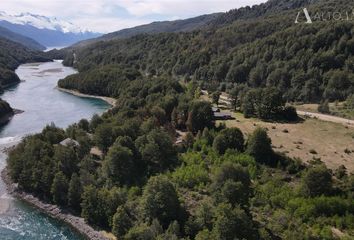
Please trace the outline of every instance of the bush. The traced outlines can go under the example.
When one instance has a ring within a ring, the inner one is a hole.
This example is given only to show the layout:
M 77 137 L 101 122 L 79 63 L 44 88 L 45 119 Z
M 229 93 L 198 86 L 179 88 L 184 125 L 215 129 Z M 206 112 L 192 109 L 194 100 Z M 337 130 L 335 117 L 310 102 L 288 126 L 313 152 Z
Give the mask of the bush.
M 205 166 L 199 165 L 194 164 L 192 165 L 183 166 L 179 168 L 178 168 L 172 173 L 172 177 L 177 184 L 178 186 L 183 187 L 190 188 L 194 188 L 200 185 L 204 185 L 208 183 L 210 181 L 209 177 L 208 172 L 204 167 Z
M 291 106 L 286 106 L 283 111 L 282 113 L 284 120 L 291 122 L 299 120 L 298 119 L 298 117 L 297 112 L 295 107 Z
M 214 140 L 213 144 L 213 148 L 220 154 L 224 154 L 225 153 L 227 149 L 233 149 L 242 152 L 244 149 L 244 138 L 242 132 L 237 128 L 228 128 L 223 130 L 218 134 Z
M 303 187 L 304 193 L 308 196 L 313 197 L 317 196 L 330 194 L 332 191 L 332 177 L 330 172 L 326 167 L 321 165 L 322 166 L 316 166 L 312 167 L 308 170 L 303 178 Z
M 275 164 L 274 155 L 271 144 L 271 140 L 268 136 L 266 130 L 259 127 L 257 127 L 249 138 L 247 144 L 246 154 L 247 153 L 254 157 L 257 162 L 266 164 L 274 166 Z

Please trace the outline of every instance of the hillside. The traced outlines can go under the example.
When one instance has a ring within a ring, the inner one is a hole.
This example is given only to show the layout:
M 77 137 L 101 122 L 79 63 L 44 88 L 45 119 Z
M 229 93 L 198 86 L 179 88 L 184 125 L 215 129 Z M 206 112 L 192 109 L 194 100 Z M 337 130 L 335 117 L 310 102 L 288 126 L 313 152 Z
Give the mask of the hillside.
M 335 22 L 323 21 L 312 24 L 294 24 L 299 9 L 289 9 L 289 6 L 298 6 L 308 1 L 293 0 L 287 2 L 285 10 L 274 13 L 280 7 L 272 3 L 279 3 L 281 7 L 284 1 L 272 1 L 257 7 L 242 10 L 242 16 L 258 16 L 254 18 L 239 18 L 239 11 L 232 11 L 219 16 L 218 24 L 224 27 L 212 27 L 201 30 L 185 33 L 165 33 L 150 35 L 139 35 L 129 38 L 91 44 L 86 47 L 74 49 L 77 60 L 74 65 L 82 72 L 87 69 L 109 64 L 117 64 L 123 66 L 133 66 L 141 72 L 151 75 L 158 75 L 167 74 L 175 77 L 194 80 L 200 83 L 202 87 L 214 91 L 218 89 L 232 92 L 236 86 L 243 94 L 250 88 L 273 86 L 282 91 L 286 100 L 291 101 L 316 102 L 324 99 L 337 100 L 343 100 L 353 92 L 352 82 L 354 81 L 351 64 L 353 56 L 351 49 L 353 38 L 352 32 L 353 21 Z M 306 6 L 313 12 L 338 8 L 346 8 L 351 1 L 343 1 L 323 0 Z M 73 65 L 73 53 L 68 53 L 65 64 Z M 69 88 L 76 83 L 72 81 L 61 84 Z M 75 85 L 85 85 L 85 81 Z M 237 19 L 230 23 L 228 19 Z M 75 81 L 82 81 L 80 77 Z
M 316 2 L 313 0 L 297 0 L 293 1 L 271 0 L 263 4 L 231 10 L 226 13 L 218 13 L 203 15 L 192 18 L 181 20 L 169 21 L 155 22 L 126 29 L 106 34 L 100 37 L 83 41 L 73 45 L 73 47 L 81 47 L 101 41 L 105 41 L 132 37 L 141 34 L 173 33 L 184 32 L 188 32 L 205 29 L 221 27 L 231 23 L 237 20 L 246 19 L 250 19 L 282 11 L 301 7 L 307 4 Z
M 31 49 L 38 50 L 43 50 L 47 49 L 45 47 L 34 40 L 32 39 L 16 33 L 12 32 L 6 28 L 0 27 L 0 37 L 2 37 L 14 42 L 19 43 Z
M 64 130 L 49 124 L 42 132 L 27 137 L 10 152 L 8 162 L 10 178 L 24 191 L 82 217 L 89 224 L 113 234 L 117 239 L 230 240 L 240 239 L 255 240 L 271 240 L 290 239 L 295 240 L 352 239 L 354 235 L 354 205 L 353 201 L 354 175 L 344 165 L 346 157 L 327 168 L 320 157 L 330 152 L 334 157 L 353 154 L 352 148 L 329 150 L 328 139 L 341 141 L 341 147 L 352 142 L 352 130 L 334 125 L 319 127 L 315 119 L 306 123 L 306 129 L 293 108 L 285 105 L 290 100 L 315 101 L 322 99 L 341 99 L 353 93 L 352 64 L 353 22 L 319 22 L 295 25 L 294 21 L 301 6 L 306 6 L 311 12 L 350 6 L 351 1 L 320 0 L 311 2 L 296 0 L 276 0 L 257 7 L 234 10 L 219 16 L 214 23 L 192 32 L 141 34 L 125 39 L 98 42 L 85 46 L 46 53 L 51 56 L 65 54 L 65 64 L 77 67 L 80 72 L 59 81 L 59 87 L 78 90 L 83 93 L 110 96 L 116 99 L 116 105 L 101 116 L 96 115 L 90 120 L 83 119 Z M 266 122 L 248 117 L 217 121 L 217 112 L 209 100 L 217 104 L 223 91 L 232 92 L 232 108 L 241 106 L 244 114 L 255 111 L 258 118 L 280 113 L 283 117 L 278 125 L 277 119 L 268 118 Z M 310 149 L 308 135 L 313 127 L 321 133 L 315 139 L 328 142 L 315 149 Z M 298 152 L 311 156 L 306 163 L 294 156 Z M 202 89 L 209 89 L 211 98 L 203 94 Z M 73 139 L 72 144 L 61 144 L 67 138 Z M 344 138 L 331 137 L 335 131 Z M 293 152 L 283 151 L 290 148 Z M 293 134 L 295 142 L 289 136 Z
M 28 62 L 37 62 L 46 61 L 49 59 L 43 56 L 45 55 L 42 52 L 29 49 L 22 45 L 8 40 L 4 38 L 0 38 L 0 68 L 3 69 L 11 71 L 15 70 L 20 64 Z M 1 79 L 0 82 L 2 81 Z
M 14 71 L 20 64 L 28 62 L 34 62 L 49 61 L 49 59 L 43 56 L 41 52 L 29 49 L 22 45 L 8 40 L 0 37 L 0 87 L 2 92 L 3 87 L 14 84 L 19 82 L 20 80 Z
M 168 21 L 155 22 L 148 24 L 138 26 L 121 30 L 114 32 L 106 34 L 100 37 L 83 41 L 73 45 L 73 47 L 81 47 L 86 46 L 93 43 L 101 41 L 107 41 L 116 39 L 120 39 L 132 37 L 141 34 L 148 34 L 167 33 L 188 32 L 200 29 L 204 27 L 221 15 L 221 13 L 213 13 L 215 14 L 210 14 L 182 20 Z

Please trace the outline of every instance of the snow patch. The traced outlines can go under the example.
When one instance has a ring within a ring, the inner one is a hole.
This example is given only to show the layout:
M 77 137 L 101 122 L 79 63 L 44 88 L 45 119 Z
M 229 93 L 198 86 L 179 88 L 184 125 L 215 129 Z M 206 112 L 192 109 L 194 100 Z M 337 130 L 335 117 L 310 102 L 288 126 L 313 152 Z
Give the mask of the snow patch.
M 0 21 L 7 21 L 14 24 L 26 25 L 30 25 L 37 28 L 42 29 L 56 30 L 65 33 L 82 33 L 91 32 L 87 29 L 85 29 L 75 25 L 70 22 L 60 20 L 54 17 L 49 17 L 28 13 L 23 13 L 16 15 L 11 15 L 7 14 L 3 11 L 0 11 Z

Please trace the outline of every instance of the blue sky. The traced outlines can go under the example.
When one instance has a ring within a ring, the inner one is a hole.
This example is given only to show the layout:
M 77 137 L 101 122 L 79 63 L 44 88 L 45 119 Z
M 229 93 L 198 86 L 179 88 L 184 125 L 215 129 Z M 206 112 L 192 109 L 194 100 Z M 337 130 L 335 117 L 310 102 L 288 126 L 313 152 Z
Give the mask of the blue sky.
M 54 17 L 69 21 L 79 26 L 93 31 L 105 33 L 156 21 L 182 19 L 215 12 L 223 12 L 244 6 L 250 6 L 261 3 L 267 0 L 1 0 L 0 11 L 4 11 L 11 14 L 16 14 L 26 12 Z

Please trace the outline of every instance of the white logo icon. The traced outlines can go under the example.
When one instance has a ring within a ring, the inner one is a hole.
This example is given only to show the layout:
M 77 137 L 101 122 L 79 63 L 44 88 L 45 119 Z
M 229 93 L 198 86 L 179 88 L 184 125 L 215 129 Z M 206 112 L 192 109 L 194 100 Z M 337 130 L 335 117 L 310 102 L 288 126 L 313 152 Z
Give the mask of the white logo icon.
M 312 22 L 312 20 L 306 7 L 305 9 L 304 7 L 303 11 L 307 20 L 306 23 L 307 24 L 311 24 Z M 302 11 L 299 11 L 296 18 L 295 23 L 297 24 L 299 23 L 298 19 L 299 20 L 300 15 Z

